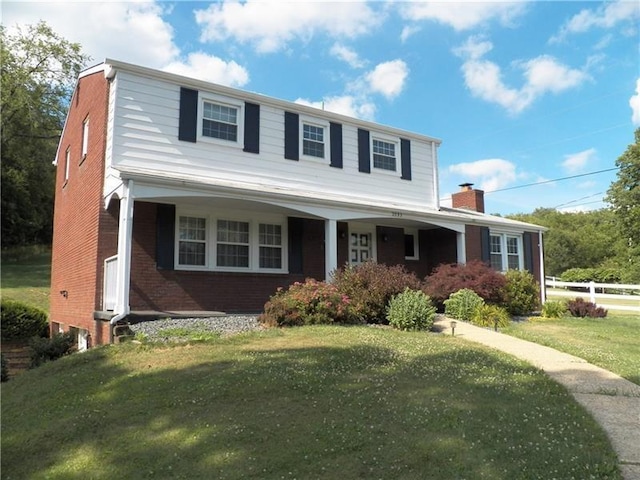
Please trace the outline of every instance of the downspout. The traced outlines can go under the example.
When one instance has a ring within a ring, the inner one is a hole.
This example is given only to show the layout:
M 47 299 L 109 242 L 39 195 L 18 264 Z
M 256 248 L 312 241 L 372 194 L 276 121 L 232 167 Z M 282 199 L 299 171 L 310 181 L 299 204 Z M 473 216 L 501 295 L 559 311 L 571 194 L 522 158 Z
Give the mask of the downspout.
M 120 203 L 118 241 L 117 253 L 118 257 L 116 281 L 117 286 L 116 305 L 114 310 L 115 316 L 111 318 L 110 324 L 114 325 L 119 321 L 126 317 L 130 312 L 129 298 L 130 282 L 132 232 L 133 222 L 133 207 L 134 203 L 133 192 L 133 180 L 125 180 L 123 184 L 123 193 Z
M 540 287 L 542 305 L 546 302 L 546 282 L 544 264 L 544 256 L 543 239 L 543 235 L 541 229 L 539 232 L 539 251 L 540 263 L 541 289 Z

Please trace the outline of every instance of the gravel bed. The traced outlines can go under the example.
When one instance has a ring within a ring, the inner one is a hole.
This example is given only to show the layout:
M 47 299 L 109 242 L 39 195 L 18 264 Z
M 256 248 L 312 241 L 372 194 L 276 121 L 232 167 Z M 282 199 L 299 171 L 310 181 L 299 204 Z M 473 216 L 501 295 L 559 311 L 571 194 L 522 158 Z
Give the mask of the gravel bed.
M 176 319 L 162 319 L 150 321 L 143 321 L 136 323 L 132 323 L 129 327 L 134 334 L 142 334 L 152 341 L 167 341 L 186 340 L 182 337 L 177 337 L 167 336 L 163 331 L 174 329 L 179 329 L 192 330 L 196 333 L 217 333 L 223 336 L 226 336 L 249 331 L 260 330 L 264 328 L 257 320 L 258 315 L 227 315 L 216 317 Z

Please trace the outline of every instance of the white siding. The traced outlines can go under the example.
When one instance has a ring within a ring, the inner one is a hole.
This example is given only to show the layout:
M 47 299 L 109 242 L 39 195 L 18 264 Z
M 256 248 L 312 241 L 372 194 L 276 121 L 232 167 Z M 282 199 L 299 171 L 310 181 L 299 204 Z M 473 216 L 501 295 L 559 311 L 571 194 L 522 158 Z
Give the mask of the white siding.
M 110 100 L 110 118 L 113 122 L 113 147 L 111 162 L 112 167 L 126 166 L 164 174 L 180 173 L 200 178 L 211 178 L 306 191 L 311 193 L 350 196 L 363 200 L 396 202 L 410 205 L 433 206 L 435 184 L 431 142 L 408 134 L 404 138 L 411 140 L 412 181 L 402 180 L 399 136 L 397 150 L 397 172 L 396 176 L 373 169 L 370 174 L 358 172 L 357 124 L 343 123 L 343 169 L 330 167 L 328 161 L 302 159 L 295 161 L 284 159 L 284 112 L 282 108 L 267 104 L 260 104 L 260 154 L 245 153 L 241 147 L 215 144 L 204 141 L 194 143 L 178 141 L 180 85 L 157 79 L 142 77 L 120 71 L 112 87 L 116 90 L 116 98 Z M 379 132 L 388 135 L 388 131 L 381 126 Z M 322 112 L 318 110 L 318 116 L 322 119 Z

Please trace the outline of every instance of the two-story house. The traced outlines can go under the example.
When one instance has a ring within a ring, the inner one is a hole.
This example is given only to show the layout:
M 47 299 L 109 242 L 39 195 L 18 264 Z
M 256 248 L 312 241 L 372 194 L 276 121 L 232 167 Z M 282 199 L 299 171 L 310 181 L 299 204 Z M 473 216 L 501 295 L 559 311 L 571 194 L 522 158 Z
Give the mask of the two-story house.
M 52 265 L 51 321 L 53 331 L 75 329 L 81 347 L 110 342 L 113 325 L 134 312 L 177 312 L 182 311 L 259 312 L 276 289 L 307 278 L 328 279 L 335 269 L 371 259 L 385 264 L 402 264 L 422 278 L 439 264 L 483 259 L 499 270 L 526 269 L 543 279 L 542 227 L 484 214 L 483 192 L 466 185 L 453 198 L 453 209 L 439 205 L 437 152 L 440 143 L 438 139 L 236 89 L 107 59 L 79 75 L 55 161 L 57 168 Z

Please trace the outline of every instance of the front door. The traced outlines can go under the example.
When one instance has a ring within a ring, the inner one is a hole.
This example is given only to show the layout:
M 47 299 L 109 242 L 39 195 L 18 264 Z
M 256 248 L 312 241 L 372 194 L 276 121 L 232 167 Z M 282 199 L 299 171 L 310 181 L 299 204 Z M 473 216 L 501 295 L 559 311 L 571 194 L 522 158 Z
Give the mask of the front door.
M 351 265 L 358 265 L 372 258 L 372 234 L 366 232 L 350 231 L 350 243 L 349 247 L 350 251 L 349 257 Z

